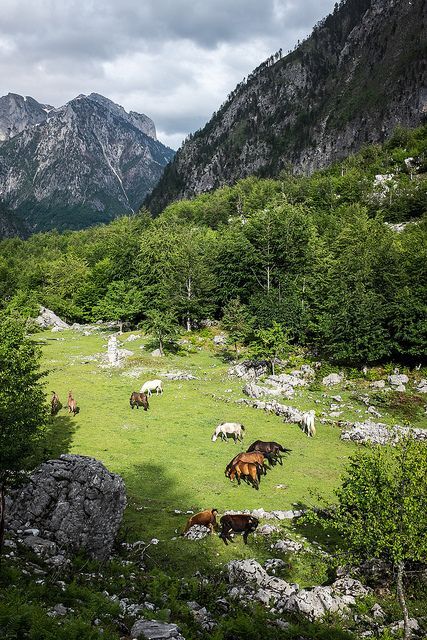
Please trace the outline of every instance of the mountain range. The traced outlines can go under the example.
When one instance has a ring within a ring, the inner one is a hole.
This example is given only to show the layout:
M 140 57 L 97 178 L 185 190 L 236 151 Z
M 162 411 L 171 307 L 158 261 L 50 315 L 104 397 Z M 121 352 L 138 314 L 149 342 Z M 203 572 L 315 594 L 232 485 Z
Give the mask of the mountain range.
M 174 151 L 157 140 L 155 125 L 149 117 L 132 111 L 128 113 L 120 106 L 99 94 L 81 95 L 59 108 L 39 103 L 33 98 L 10 93 L 0 99 L 0 200 L 30 232 L 56 228 L 60 230 L 86 227 L 99 222 L 107 222 L 117 215 L 136 211 L 159 179 L 165 166 L 173 157 Z
M 427 111 L 426 54 L 427 24 L 427 3 L 423 0 L 345 0 L 335 6 L 334 12 L 314 27 L 312 35 L 283 58 L 281 50 L 264 62 L 240 83 L 206 125 L 188 139 L 179 150 L 146 202 L 153 213 L 158 213 L 171 201 L 192 196 L 236 181 L 241 178 L 255 174 L 266 177 L 277 176 L 282 170 L 300 173 L 310 173 L 355 152 L 365 144 L 384 141 L 398 125 L 412 127 L 424 122 Z

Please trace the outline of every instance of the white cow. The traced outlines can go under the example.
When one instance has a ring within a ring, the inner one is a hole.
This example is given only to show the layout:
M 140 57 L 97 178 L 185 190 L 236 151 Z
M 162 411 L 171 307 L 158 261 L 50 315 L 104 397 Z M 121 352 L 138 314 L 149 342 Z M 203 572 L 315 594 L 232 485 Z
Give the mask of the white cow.
M 306 435 L 310 437 L 314 437 L 316 433 L 315 424 L 315 411 L 311 409 L 311 411 L 304 413 L 300 421 L 302 430 Z
M 212 441 L 215 442 L 219 435 L 226 442 L 228 436 L 233 436 L 235 444 L 239 440 L 243 440 L 244 433 L 245 428 L 242 424 L 238 423 L 222 423 L 217 426 L 212 437 Z
M 153 391 L 156 391 L 156 395 L 164 393 L 163 392 L 163 388 L 162 381 L 160 380 L 152 380 L 144 383 L 140 390 L 140 393 L 145 393 L 149 396 L 151 396 Z

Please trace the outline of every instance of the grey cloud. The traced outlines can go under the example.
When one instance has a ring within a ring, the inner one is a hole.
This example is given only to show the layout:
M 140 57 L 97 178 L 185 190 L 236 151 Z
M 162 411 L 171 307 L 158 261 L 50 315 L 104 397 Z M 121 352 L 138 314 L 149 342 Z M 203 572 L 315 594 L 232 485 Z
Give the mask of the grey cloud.
M 176 140 L 182 132 L 189 132 L 201 126 L 218 107 L 235 85 L 265 58 L 281 47 L 284 52 L 310 31 L 313 25 L 333 8 L 334 0 L 190 0 L 73 0 L 2 0 L 2 15 L 0 23 L 0 95 L 10 91 L 21 93 L 58 106 L 78 94 L 96 91 L 119 101 L 128 109 L 146 112 L 169 140 Z

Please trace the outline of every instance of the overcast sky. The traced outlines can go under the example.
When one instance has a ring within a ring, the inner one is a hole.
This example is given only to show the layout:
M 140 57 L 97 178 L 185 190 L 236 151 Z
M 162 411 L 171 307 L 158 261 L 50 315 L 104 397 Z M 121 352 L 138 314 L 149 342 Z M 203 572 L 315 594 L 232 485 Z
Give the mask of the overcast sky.
M 148 114 L 155 121 L 159 140 L 176 149 L 184 137 L 204 124 L 238 82 L 270 55 L 280 48 L 285 52 L 310 33 L 314 24 L 333 9 L 335 0 L 1 0 L 0 35 L 0 95 L 12 92 L 31 96 L 41 102 L 59 106 L 81 93 L 99 92 L 130 110 Z

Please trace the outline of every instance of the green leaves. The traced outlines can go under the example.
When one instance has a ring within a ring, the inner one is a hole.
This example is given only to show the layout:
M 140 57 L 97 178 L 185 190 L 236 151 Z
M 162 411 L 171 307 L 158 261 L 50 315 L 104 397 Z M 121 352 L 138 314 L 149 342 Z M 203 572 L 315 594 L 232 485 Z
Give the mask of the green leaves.
M 350 459 L 342 485 L 337 491 L 338 507 L 333 513 L 333 525 L 342 536 L 349 550 L 358 561 L 368 558 L 382 558 L 396 564 L 402 561 L 427 561 L 427 449 L 425 445 L 416 441 L 409 436 L 394 447 L 373 447 L 367 450 L 362 450 Z
M 6 483 L 17 473 L 25 468 L 26 462 L 34 451 L 38 440 L 42 435 L 47 416 L 42 379 L 44 375 L 39 369 L 40 350 L 35 343 L 26 336 L 23 323 L 10 317 L 0 316 L 0 484 Z
M 271 370 L 274 376 L 275 370 L 275 364 L 276 360 L 285 358 L 289 354 L 290 348 L 288 334 L 284 327 L 274 320 L 272 326 L 267 329 L 261 329 L 255 332 L 255 339 L 251 345 L 251 353 L 254 358 L 265 359 L 269 361 Z

